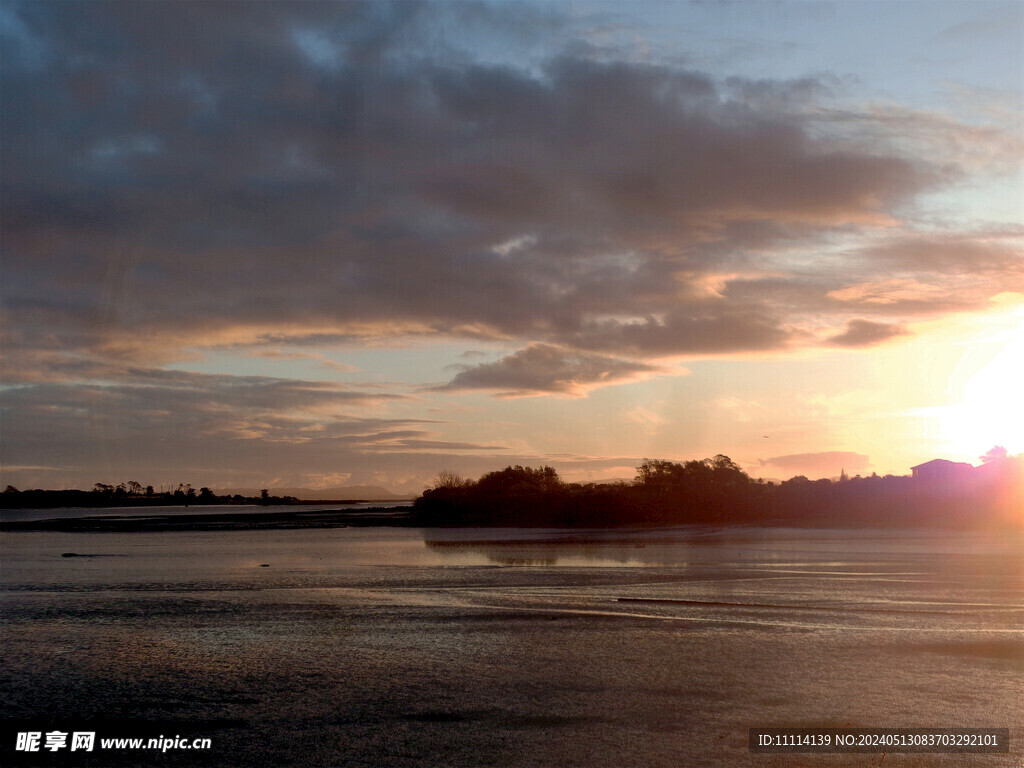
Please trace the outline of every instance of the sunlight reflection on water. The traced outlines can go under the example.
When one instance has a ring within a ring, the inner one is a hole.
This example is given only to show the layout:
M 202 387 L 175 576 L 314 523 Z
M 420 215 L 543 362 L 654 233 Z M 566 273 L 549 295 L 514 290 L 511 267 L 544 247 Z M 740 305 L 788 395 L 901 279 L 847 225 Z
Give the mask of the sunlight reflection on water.
M 215 731 L 219 752 L 189 762 L 194 766 L 333 765 L 662 765 L 763 766 L 765 758 L 746 751 L 746 728 L 763 725 L 1001 726 L 1020 744 L 1019 702 L 1024 698 L 1024 543 L 1019 536 L 934 532 L 684 528 L 622 531 L 353 528 L 349 529 L 116 534 L 16 533 L 3 536 L 0 562 L 3 692 L 11 716 L 155 717 L 244 723 Z M 959 766 L 957 759 L 904 757 L 901 766 Z M 985 757 L 985 764 L 1005 768 L 1019 764 L 1017 753 Z M 864 756 L 829 756 L 830 766 L 865 766 Z M 814 757 L 786 756 L 785 765 L 816 766 Z

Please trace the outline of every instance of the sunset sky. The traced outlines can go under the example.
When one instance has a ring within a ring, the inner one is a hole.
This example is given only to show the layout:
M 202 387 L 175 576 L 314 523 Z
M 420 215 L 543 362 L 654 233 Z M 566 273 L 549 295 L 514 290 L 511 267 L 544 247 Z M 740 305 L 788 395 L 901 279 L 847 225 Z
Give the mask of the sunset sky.
M 94 482 L 239 487 L 374 485 L 416 494 L 443 468 L 473 477 L 510 464 L 552 465 L 568 480 L 629 479 L 643 457 L 684 460 L 726 453 L 755 478 L 908 473 L 911 466 L 937 457 L 974 462 L 993 445 L 1024 453 L 1024 5 L 1019 2 L 546 2 L 536 3 L 0 2 L 0 224 L 2 323 L 0 483 L 25 488 L 91 487 Z

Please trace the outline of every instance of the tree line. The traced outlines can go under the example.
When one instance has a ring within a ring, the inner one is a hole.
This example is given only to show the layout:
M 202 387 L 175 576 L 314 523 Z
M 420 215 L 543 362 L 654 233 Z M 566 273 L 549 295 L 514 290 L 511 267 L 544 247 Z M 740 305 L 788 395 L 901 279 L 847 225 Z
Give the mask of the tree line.
M 266 489 L 262 489 L 259 496 L 229 495 L 217 495 L 208 487 L 195 488 L 189 483 L 181 483 L 174 489 L 156 491 L 152 485 L 143 486 L 136 481 L 128 481 L 115 485 L 97 482 L 91 490 L 52 490 L 34 489 L 21 491 L 9 484 L 0 495 L 0 508 L 10 509 L 17 508 L 98 507 L 143 506 L 237 504 L 285 505 L 298 503 L 298 498 L 291 496 L 274 496 Z
M 949 480 L 886 475 L 809 481 L 804 475 L 779 483 L 752 478 L 727 456 L 680 462 L 644 459 L 633 481 L 608 484 L 562 482 L 554 468 L 513 466 L 485 474 L 475 482 L 446 471 L 413 503 L 416 521 L 424 526 L 607 527 L 627 525 L 680 525 L 684 524 L 849 527 L 969 527 L 978 525 L 1024 527 L 1024 455 L 1013 457 L 1003 454 L 990 457 L 968 477 Z

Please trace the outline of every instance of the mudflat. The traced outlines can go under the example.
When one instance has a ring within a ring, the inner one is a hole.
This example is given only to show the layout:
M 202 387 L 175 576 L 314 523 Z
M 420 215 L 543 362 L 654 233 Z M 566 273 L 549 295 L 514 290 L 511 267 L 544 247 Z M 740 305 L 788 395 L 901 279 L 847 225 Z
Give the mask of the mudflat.
M 2 691 L 5 716 L 3 764 L 250 766 L 680 766 L 814 766 L 823 763 L 820 754 L 757 755 L 748 750 L 748 728 L 769 726 L 1010 728 L 1011 752 L 974 758 L 989 766 L 1018 766 L 1023 753 L 1019 702 L 1024 699 L 1024 557 L 1020 537 L 926 531 L 863 531 L 683 528 L 655 531 L 424 530 L 409 528 L 340 528 L 325 530 L 5 533 L 2 544 Z M 117 749 L 27 755 L 13 750 L 13 732 L 37 727 L 96 731 L 98 739 L 128 727 L 210 740 L 209 749 L 152 751 Z M 899 754 L 900 766 L 964 766 L 964 755 Z M 828 755 L 829 766 L 879 765 L 879 755 Z

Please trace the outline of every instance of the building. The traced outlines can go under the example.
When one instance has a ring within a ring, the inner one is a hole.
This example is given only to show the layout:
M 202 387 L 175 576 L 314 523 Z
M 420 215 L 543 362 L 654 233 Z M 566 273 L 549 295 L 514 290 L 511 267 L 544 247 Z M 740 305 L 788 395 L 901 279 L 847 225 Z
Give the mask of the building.
M 969 480 L 973 475 L 975 468 L 971 464 L 964 462 L 955 462 L 942 459 L 935 459 L 911 468 L 913 479 L 938 484 L 947 484 Z

